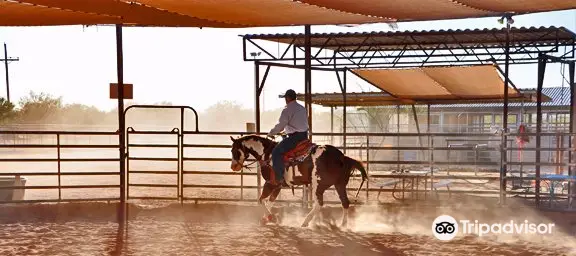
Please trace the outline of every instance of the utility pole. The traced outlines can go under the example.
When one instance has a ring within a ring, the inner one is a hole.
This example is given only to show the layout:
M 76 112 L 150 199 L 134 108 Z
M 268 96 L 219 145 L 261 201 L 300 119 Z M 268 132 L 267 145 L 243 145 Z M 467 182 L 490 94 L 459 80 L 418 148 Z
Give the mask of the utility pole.
M 9 58 L 7 54 L 7 46 L 5 42 L 4 44 L 4 59 L 0 59 L 0 61 L 4 61 L 5 69 L 6 90 L 6 93 L 7 101 L 10 102 L 10 98 L 9 81 L 9 71 L 8 66 L 9 62 L 14 61 L 19 61 L 19 58 Z

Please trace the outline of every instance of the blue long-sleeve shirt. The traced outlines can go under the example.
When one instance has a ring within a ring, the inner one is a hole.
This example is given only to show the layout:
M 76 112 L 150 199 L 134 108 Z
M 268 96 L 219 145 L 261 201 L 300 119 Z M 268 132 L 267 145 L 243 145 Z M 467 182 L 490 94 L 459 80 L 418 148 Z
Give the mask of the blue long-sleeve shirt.
M 268 135 L 275 135 L 284 130 L 288 134 L 296 132 L 304 132 L 309 130 L 307 111 L 305 107 L 297 103 L 297 101 L 293 101 L 286 105 L 281 114 L 277 124 L 271 129 Z

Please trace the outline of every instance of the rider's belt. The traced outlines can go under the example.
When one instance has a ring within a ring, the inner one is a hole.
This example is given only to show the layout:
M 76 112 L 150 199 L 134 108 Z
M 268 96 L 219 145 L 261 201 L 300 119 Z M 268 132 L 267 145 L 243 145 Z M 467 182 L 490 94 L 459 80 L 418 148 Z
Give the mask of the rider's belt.
M 296 132 L 288 134 L 288 136 L 293 136 L 297 134 L 301 134 L 306 133 L 308 132 L 306 131 L 302 132 Z

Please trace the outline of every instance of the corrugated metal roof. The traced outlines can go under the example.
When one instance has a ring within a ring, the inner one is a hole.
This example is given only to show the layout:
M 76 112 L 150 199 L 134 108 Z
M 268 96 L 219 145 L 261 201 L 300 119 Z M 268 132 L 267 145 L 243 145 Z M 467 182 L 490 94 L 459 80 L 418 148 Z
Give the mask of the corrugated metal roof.
M 313 47 L 344 51 L 348 50 L 405 49 L 418 48 L 428 45 L 437 49 L 460 48 L 467 46 L 477 46 L 481 44 L 488 47 L 500 47 L 506 42 L 506 29 L 492 29 L 439 30 L 419 31 L 401 31 L 391 32 L 387 31 L 375 32 L 326 33 L 311 33 L 311 46 Z M 574 45 L 576 37 L 575 33 L 564 27 L 545 27 L 527 27 L 511 28 L 511 47 L 532 43 L 531 47 L 546 45 Z M 294 39 L 294 46 L 304 47 L 304 33 L 283 34 L 252 34 L 244 35 L 244 39 L 259 39 L 290 44 Z
M 542 105 L 544 107 L 570 107 L 570 86 L 565 86 L 563 87 L 544 87 L 542 90 L 543 95 L 548 96 L 551 100 L 547 102 L 543 102 Z M 475 104 L 458 104 L 438 105 L 434 105 L 430 108 L 502 108 L 504 104 L 500 103 L 477 103 Z M 511 102 L 507 105 L 510 107 L 521 107 L 522 103 L 520 102 Z M 525 102 L 523 105 L 525 107 L 536 107 L 537 103 L 535 102 Z M 531 89 L 519 89 L 520 91 L 525 92 L 536 92 L 536 89 L 529 88 Z

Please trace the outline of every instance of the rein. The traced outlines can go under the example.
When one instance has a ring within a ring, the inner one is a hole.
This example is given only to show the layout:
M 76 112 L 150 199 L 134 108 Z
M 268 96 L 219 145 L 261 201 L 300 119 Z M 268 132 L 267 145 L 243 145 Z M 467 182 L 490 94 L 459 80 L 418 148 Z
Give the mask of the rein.
M 255 159 L 257 160 L 251 160 L 253 161 L 248 164 L 243 165 L 242 168 L 248 169 L 248 170 L 252 171 L 252 168 L 250 167 L 248 167 L 256 163 L 260 162 L 262 166 L 268 165 L 268 163 L 264 162 L 266 161 Z
M 254 152 L 254 154 L 253 154 L 256 159 L 251 161 L 249 164 L 245 164 L 241 167 L 247 169 L 251 171 L 252 171 L 253 166 L 252 169 L 250 166 L 255 164 L 256 163 L 260 163 L 262 167 L 263 166 L 269 166 L 269 161 L 262 160 L 263 156 L 267 155 L 266 154 L 266 152 L 263 153 L 265 154 L 261 156 Z

